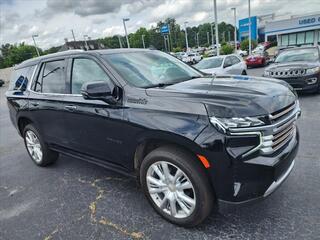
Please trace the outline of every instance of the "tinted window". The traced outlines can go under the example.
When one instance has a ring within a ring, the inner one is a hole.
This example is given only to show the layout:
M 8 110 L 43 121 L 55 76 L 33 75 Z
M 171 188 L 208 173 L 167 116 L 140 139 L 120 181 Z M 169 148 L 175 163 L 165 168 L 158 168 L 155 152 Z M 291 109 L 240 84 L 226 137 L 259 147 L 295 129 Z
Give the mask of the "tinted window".
M 101 81 L 106 81 L 110 82 L 110 78 L 108 76 L 104 71 L 97 63 L 92 60 L 88 59 L 82 59 L 78 58 L 80 59 L 74 59 L 73 63 L 72 76 L 72 93 L 75 94 L 80 94 L 80 91 L 83 84 L 88 82 Z
M 233 66 L 234 64 L 238 64 L 240 61 L 237 57 L 233 56 L 231 58 Z
M 112 67 L 129 83 L 137 87 L 153 87 L 159 84 L 172 84 L 189 80 L 195 77 L 201 77 L 202 75 L 197 71 L 168 54 L 163 53 L 159 51 L 143 51 L 139 52 L 134 52 L 110 54 L 103 55 L 103 58 L 107 60 Z
M 43 93 L 67 93 L 66 90 L 65 73 L 64 60 L 60 60 L 58 61 L 46 62 L 43 66 L 43 71 L 41 71 L 42 80 L 40 85 L 43 87 L 41 88 Z
M 17 90 L 21 88 L 22 86 L 26 87 L 27 85 L 31 80 L 32 75 L 36 66 L 34 65 L 35 66 L 31 66 L 15 70 L 13 72 L 11 76 L 9 88 L 9 90 Z
M 232 65 L 232 62 L 231 57 L 226 57 L 224 64 L 224 67 L 227 67 Z
M 279 54 L 275 61 L 278 62 L 287 62 L 306 61 L 319 61 L 319 54 L 316 48 L 309 48 L 307 49 L 299 49 L 284 51 Z
M 219 57 L 214 57 L 216 58 L 206 58 L 202 60 L 197 64 L 194 66 L 198 69 L 205 69 L 216 68 L 221 66 L 223 61 L 223 58 Z

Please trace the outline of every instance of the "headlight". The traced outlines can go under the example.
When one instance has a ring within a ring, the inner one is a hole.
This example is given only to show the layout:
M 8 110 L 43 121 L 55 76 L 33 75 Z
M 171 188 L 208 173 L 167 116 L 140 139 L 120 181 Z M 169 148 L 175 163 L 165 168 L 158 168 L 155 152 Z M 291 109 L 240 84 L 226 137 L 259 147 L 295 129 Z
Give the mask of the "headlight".
M 320 67 L 313 67 L 315 68 L 310 68 L 306 70 L 306 74 L 310 75 L 315 74 L 319 72 L 320 72 Z
M 251 127 L 264 125 L 265 123 L 261 120 L 259 118 L 255 117 L 231 118 L 222 118 L 212 117 L 211 116 L 210 121 L 218 130 L 225 132 L 227 129 L 232 128 Z

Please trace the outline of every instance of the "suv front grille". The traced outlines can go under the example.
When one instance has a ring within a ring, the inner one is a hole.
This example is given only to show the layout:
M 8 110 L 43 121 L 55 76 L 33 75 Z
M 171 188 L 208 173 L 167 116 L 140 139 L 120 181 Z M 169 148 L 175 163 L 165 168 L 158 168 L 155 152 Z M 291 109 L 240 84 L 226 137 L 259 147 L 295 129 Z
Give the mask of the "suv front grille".
M 277 78 L 296 77 L 300 77 L 306 75 L 306 69 L 288 69 L 284 70 L 270 71 L 270 76 L 273 77 Z
M 293 103 L 287 106 L 286 107 L 279 110 L 270 114 L 269 117 L 269 119 L 273 122 L 271 123 L 275 122 L 283 117 L 284 117 L 294 110 L 296 106 L 296 102 L 293 102 Z

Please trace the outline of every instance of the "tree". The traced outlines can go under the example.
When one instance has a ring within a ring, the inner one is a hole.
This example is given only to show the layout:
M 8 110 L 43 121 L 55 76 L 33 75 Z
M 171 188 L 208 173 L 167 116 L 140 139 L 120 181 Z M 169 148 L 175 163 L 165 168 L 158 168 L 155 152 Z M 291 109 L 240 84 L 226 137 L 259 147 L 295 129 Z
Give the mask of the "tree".
M 241 50 L 247 50 L 248 52 L 249 46 L 249 41 L 250 40 L 246 39 L 242 41 L 240 45 Z M 251 40 L 251 45 L 253 50 L 257 45 L 257 42 L 255 40 Z
M 224 44 L 226 45 L 223 45 L 221 49 L 221 53 L 225 55 L 233 53 L 234 47 L 228 44 Z

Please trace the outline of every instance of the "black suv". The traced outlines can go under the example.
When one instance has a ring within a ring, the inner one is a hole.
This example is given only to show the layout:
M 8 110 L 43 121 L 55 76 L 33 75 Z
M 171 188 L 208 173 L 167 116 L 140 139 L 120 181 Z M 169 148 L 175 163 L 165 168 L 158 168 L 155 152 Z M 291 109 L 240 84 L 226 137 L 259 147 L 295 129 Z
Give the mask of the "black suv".
M 219 201 L 239 203 L 268 196 L 283 182 L 292 170 L 299 143 L 299 137 L 296 121 L 300 113 L 299 103 L 293 89 L 283 81 L 269 79 L 238 76 L 207 76 L 169 55 L 155 50 L 118 49 L 85 52 L 81 51 L 69 51 L 45 56 L 26 61 L 15 67 L 7 97 L 11 120 L 24 140 L 28 153 L 36 165 L 45 166 L 55 161 L 60 153 L 70 155 L 121 172 L 138 179 L 147 198 L 158 213 L 171 222 L 184 226 L 193 226 L 200 223 L 209 215 L 213 205 Z
M 301 90 L 311 92 L 320 92 L 320 47 L 316 46 L 311 47 L 307 47 L 291 48 L 281 51 L 277 57 L 272 65 L 265 69 L 264 76 L 269 77 L 280 79 L 285 81 L 289 83 L 296 90 Z

